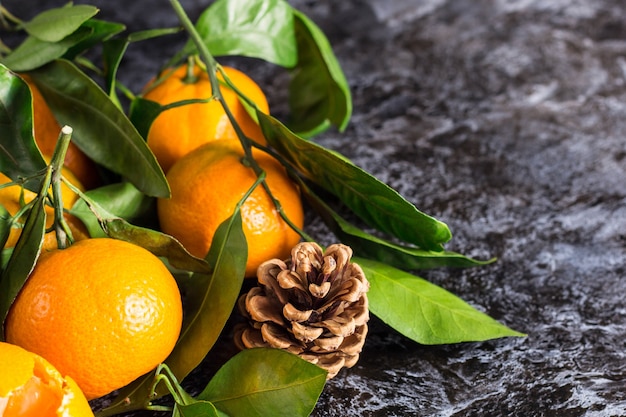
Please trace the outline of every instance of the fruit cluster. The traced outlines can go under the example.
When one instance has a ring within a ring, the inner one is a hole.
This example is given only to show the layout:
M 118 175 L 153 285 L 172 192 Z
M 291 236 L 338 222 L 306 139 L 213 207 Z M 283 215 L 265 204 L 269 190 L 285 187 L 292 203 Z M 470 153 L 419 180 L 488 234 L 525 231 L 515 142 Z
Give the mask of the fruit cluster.
M 326 37 L 313 21 L 283 0 L 216 0 L 192 23 L 178 0 L 169 1 L 189 39 L 139 92 L 132 91 L 116 79 L 120 64 L 130 42 L 157 40 L 180 29 L 155 28 L 128 34 L 125 25 L 96 18 L 98 8 L 84 4 L 49 9 L 24 22 L 0 5 L 0 23 L 24 37 L 16 46 L 0 41 L 0 263 L 0 416 L 92 416 L 88 401 L 118 391 L 99 415 L 106 416 L 142 409 L 172 411 L 174 415 L 308 415 L 317 402 L 327 379 L 359 360 L 371 312 L 409 339 L 426 344 L 478 341 L 521 334 L 505 326 L 437 286 L 408 272 L 432 267 L 466 267 L 487 264 L 443 248 L 452 235 L 446 224 L 424 213 L 397 192 L 340 154 L 315 143 L 316 136 L 332 128 L 342 133 L 351 118 L 352 104 L 348 83 Z M 227 55 L 263 60 L 291 74 L 288 90 L 289 123 L 277 119 L 272 113 L 263 88 L 238 69 L 219 63 Z M 246 348 L 225 362 L 195 398 L 186 393 L 179 382 L 207 359 L 239 301 L 246 329 L 236 335 L 237 346 Z M 305 208 L 320 219 L 341 243 L 323 250 L 305 230 Z M 241 297 L 244 278 L 257 278 L 257 287 Z M 166 393 L 174 399 L 171 409 L 152 401 Z M 103 65 L 88 60 L 100 51 Z

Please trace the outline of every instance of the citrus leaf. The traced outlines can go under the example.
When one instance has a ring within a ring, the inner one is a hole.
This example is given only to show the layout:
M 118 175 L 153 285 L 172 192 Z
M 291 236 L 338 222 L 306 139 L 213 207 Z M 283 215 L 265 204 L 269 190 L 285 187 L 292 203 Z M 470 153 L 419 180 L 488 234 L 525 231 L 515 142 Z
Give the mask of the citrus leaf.
M 172 237 L 159 231 L 134 225 L 119 216 L 119 214 L 124 215 L 128 218 L 135 218 L 146 211 L 146 204 L 151 204 L 151 200 L 147 198 L 130 184 L 126 183 L 109 185 L 86 193 L 81 193 L 81 198 L 72 208 L 70 212 L 81 220 L 87 227 L 91 237 L 101 237 L 108 236 L 112 238 L 128 241 L 148 250 L 156 256 L 166 258 L 173 267 L 186 271 L 205 272 L 210 272 L 211 269 L 206 261 L 195 257 L 188 252 L 179 241 Z M 104 203 L 98 203 L 98 199 Z
M 108 236 L 113 238 L 131 242 L 148 250 L 156 256 L 166 258 L 173 267 L 183 270 L 188 271 L 209 273 L 211 269 L 208 263 L 204 260 L 193 256 L 174 238 L 168 235 L 149 228 L 135 226 L 120 218 L 105 219 L 104 225 Z
M 12 218 L 11 214 L 8 212 L 4 206 L 0 204 L 0 248 L 4 248 L 9 236 L 11 230 Z M 0 271 L 1 274 L 1 268 Z
M 326 371 L 302 359 L 296 355 L 277 349 L 255 348 L 243 350 L 232 358 L 216 373 L 207 386 L 197 398 L 210 401 L 220 410 L 232 416 L 262 417 L 269 416 L 278 417 L 283 416 L 288 417 L 309 416 L 313 409 L 322 391 L 326 381 Z
M 357 256 L 373 259 L 403 269 L 425 269 L 443 267 L 468 267 L 486 265 L 494 260 L 482 261 L 473 259 L 452 251 L 428 251 L 413 247 L 398 245 L 384 239 L 377 237 L 362 230 L 347 221 L 330 207 L 305 184 L 301 181 L 300 189 L 309 203 L 320 216 L 324 222 L 341 241 L 351 247 Z
M 243 231 L 240 211 L 238 210 L 218 227 L 214 236 L 209 253 L 206 258 L 213 270 L 213 274 L 195 273 L 187 281 L 178 281 L 182 293 L 186 296 L 183 326 L 179 340 L 165 362 L 177 379 L 181 380 L 202 361 L 216 341 L 231 313 L 242 286 L 247 258 L 247 245 Z M 153 375 L 150 373 L 121 389 L 108 408 L 104 410 L 104 415 L 112 415 L 140 408 L 149 398 Z M 159 389 L 159 395 L 166 395 L 166 390 Z
M 154 29 L 132 33 L 128 36 L 124 38 L 119 38 L 107 40 L 103 44 L 103 58 L 104 62 L 106 90 L 111 98 L 117 101 L 116 92 L 116 78 L 118 69 L 124 54 L 130 43 L 154 38 L 179 32 L 180 28 L 164 28 L 162 29 Z
M 205 401 L 197 401 L 190 404 L 175 404 L 172 416 L 175 417 L 221 417 L 214 405 L 209 402 Z
M 0 275 L 2 271 L 3 271 L 7 264 L 13 252 L 13 248 L 6 248 L 1 251 L 0 256 Z
M 153 199 L 149 198 L 130 183 L 125 182 L 108 185 L 87 191 L 84 195 L 112 217 L 121 218 L 130 222 L 143 217 L 147 217 L 147 213 L 153 204 Z M 85 199 L 78 199 L 69 212 L 79 218 L 84 223 L 92 237 L 102 237 L 105 235 L 101 227 L 100 221 L 89 207 L 89 205 Z
M 364 221 L 372 227 L 427 250 L 442 251 L 442 244 L 452 237 L 446 224 L 420 211 L 397 192 L 368 173 L 338 154 L 297 136 L 275 118 L 256 111 L 265 136 L 270 144 L 299 171 L 308 179 L 335 195 L 349 208 Z
M 43 241 L 45 231 L 46 217 L 44 209 L 46 195 L 38 195 L 34 200 L 31 208 L 25 222 L 19 238 L 5 268 L 0 276 L 0 320 L 2 324 L 0 331 L 0 339 L 4 339 L 4 321 L 12 304 L 25 282 L 28 276 L 34 267 L 39 256 Z
M 292 67 L 296 64 L 297 56 L 297 50 L 293 26 L 293 10 L 285 0 L 218 0 L 206 9 L 200 16 L 196 24 L 196 29 L 213 56 L 229 56 L 238 55 L 258 58 L 285 67 Z M 195 47 L 190 41 L 184 48 L 183 55 L 195 52 Z
M 73 142 L 93 160 L 126 178 L 140 190 L 150 196 L 161 197 L 169 197 L 169 187 L 163 173 L 154 156 L 143 139 L 126 116 L 97 84 L 70 62 L 63 60 L 58 60 L 29 73 L 56 116 L 60 123 L 70 125 L 74 130 Z
M 170 109 L 187 105 L 201 103 L 206 103 L 212 99 L 197 98 L 181 100 L 164 105 L 158 103 L 138 96 L 136 96 L 131 102 L 129 114 L 130 119 L 142 136 L 147 137 L 152 124 L 159 114 Z M 247 104 L 241 101 L 242 105 L 247 106 Z
M 73 6 L 63 7 L 50 9 L 40 13 L 29 21 L 24 23 L 23 27 L 28 34 L 40 40 L 53 43 L 61 40 L 73 33 L 86 21 L 99 12 L 96 7 L 88 5 L 77 5 Z
M 423 279 L 379 262 L 362 258 L 354 258 L 354 262 L 360 265 L 370 283 L 370 289 L 368 293 L 369 308 L 372 313 L 403 335 L 419 343 L 427 345 L 480 341 L 511 336 L 523 336 L 525 335 L 509 328 L 471 306 L 461 299 L 442 288 Z
M 352 113 L 352 100 L 348 84 L 341 68 L 324 33 L 306 15 L 294 9 L 294 24 L 298 48 L 298 64 L 292 71 L 292 77 L 289 88 L 289 101 L 291 113 L 291 120 L 288 126 L 294 131 L 306 138 L 325 130 L 333 123 L 341 132 L 346 128 Z
M 91 34 L 91 29 L 85 27 L 80 29 L 63 39 L 57 42 L 51 42 L 43 41 L 32 36 L 27 38 L 16 48 L 1 61 L 14 71 L 23 72 L 32 70 L 40 67 L 62 57 L 69 49 L 85 39 Z
M 189 281 L 180 283 L 183 292 L 187 295 L 183 328 L 176 346 L 165 362 L 180 381 L 199 364 L 217 340 L 233 309 L 243 282 L 247 257 L 247 243 L 243 233 L 241 213 L 238 209 L 230 218 L 225 220 L 217 229 L 205 260 L 213 267 L 213 274 L 194 274 Z
M 163 110 L 163 106 L 156 102 L 139 97 L 135 97 L 131 103 L 129 113 L 129 118 L 143 137 L 147 137 L 150 128 L 153 122 Z
M 125 30 L 126 26 L 120 23 L 105 21 L 93 18 L 83 23 L 81 27 L 90 29 L 91 34 L 70 48 L 63 56 L 66 59 L 71 60 L 75 58 L 75 57 L 96 45 L 107 40 Z
M 2 173 L 15 180 L 20 176 L 29 176 L 44 169 L 46 164 L 34 141 L 33 132 L 33 122 L 32 97 L 27 84 L 7 68 L 0 63 L 0 165 Z M 38 189 L 38 184 L 34 189 L 32 184 L 27 184 L 28 188 L 34 190 Z
M 103 43 L 103 57 L 105 76 L 105 90 L 114 102 L 119 103 L 116 91 L 116 84 L 117 72 L 123 56 L 126 51 L 129 44 L 128 39 L 123 39 L 115 38 L 107 41 Z

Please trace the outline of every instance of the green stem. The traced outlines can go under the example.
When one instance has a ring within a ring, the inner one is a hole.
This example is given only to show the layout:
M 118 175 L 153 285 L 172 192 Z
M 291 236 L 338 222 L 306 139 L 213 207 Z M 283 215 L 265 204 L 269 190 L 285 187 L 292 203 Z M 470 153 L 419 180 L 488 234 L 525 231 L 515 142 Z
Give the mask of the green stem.
M 12 29 L 8 26 L 8 21 L 16 26 L 20 26 L 23 23 L 21 19 L 18 18 L 8 11 L 4 6 L 0 5 L 0 21 L 6 30 Z
M 161 383 L 165 384 L 167 390 L 173 398 L 176 403 L 180 403 L 182 401 L 172 383 L 166 375 L 161 374 L 157 374 L 154 379 L 153 386 L 152 384 L 151 391 L 152 393 L 156 393 L 157 386 Z
M 218 70 L 224 76 L 223 70 L 209 51 L 195 27 L 189 18 L 178 0 L 169 0 L 182 25 L 189 35 L 198 50 L 200 57 L 207 67 L 207 73 L 215 99 L 220 102 L 236 133 L 243 147 L 246 159 L 258 176 L 262 170 L 252 156 L 251 146 L 251 141 L 242 131 L 225 101 L 219 87 L 219 83 L 216 73 Z
M 135 100 L 136 96 L 130 89 L 118 81 L 117 83 L 116 81 L 116 89 L 120 91 L 130 101 Z
M 0 56 L 7 55 L 11 52 L 11 48 L 9 48 L 0 38 Z
M 61 190 L 62 174 L 62 169 L 68 147 L 72 137 L 73 129 L 69 126 L 64 126 L 61 130 L 58 141 L 55 147 L 51 160 L 50 165 L 52 172 L 51 182 L 52 187 L 54 214 L 54 222 L 55 226 L 57 243 L 58 247 L 62 249 L 67 247 L 67 243 L 69 227 L 66 222 L 64 216 L 62 194 Z
M 171 370 L 165 363 L 161 363 L 157 368 L 156 373 L 164 378 L 167 382 L 168 389 L 175 400 L 178 404 L 183 405 L 189 405 L 194 401 L 192 397 L 183 389 L 175 375 Z
M 264 176 L 264 172 L 252 155 L 252 147 L 257 145 L 247 137 L 240 127 L 225 101 L 219 87 L 219 82 L 216 75 L 216 71 L 219 71 L 222 76 L 235 91 L 241 96 L 245 97 L 234 85 L 228 78 L 223 69 L 211 54 L 195 27 L 185 12 L 178 0 L 169 0 L 183 27 L 188 33 L 192 41 L 197 48 L 200 57 L 207 67 L 207 72 L 210 82 L 214 98 L 220 102 L 236 133 L 242 145 L 245 154 L 243 163 L 253 169 L 258 178 Z M 282 218 L 305 239 L 311 241 L 311 237 L 295 226 L 286 216 L 279 202 L 272 194 L 270 189 L 265 180 L 262 180 L 262 185 L 274 203 L 277 210 Z M 246 98 L 246 103 L 256 109 L 256 105 Z
M 289 174 L 297 183 L 301 183 L 302 181 L 297 171 L 279 154 L 272 149 L 268 147 L 255 142 L 253 146 L 270 155 L 279 161 L 285 168 Z M 276 207 L 282 219 L 306 241 L 312 242 L 316 240 L 294 224 L 288 217 L 282 208 L 280 201 L 275 198 L 269 190 L 266 183 L 263 184 L 265 186 L 269 195 Z
M 279 214 L 283 220 L 306 241 L 311 242 L 316 241 L 312 237 L 305 232 L 293 223 L 285 213 L 279 200 L 274 197 L 269 190 L 268 186 L 264 181 L 263 185 L 266 189 L 276 208 Z
M 195 60 L 193 56 L 189 56 L 187 62 L 187 70 L 185 76 L 182 81 L 186 84 L 193 84 L 197 82 L 198 82 L 198 78 L 195 74 Z

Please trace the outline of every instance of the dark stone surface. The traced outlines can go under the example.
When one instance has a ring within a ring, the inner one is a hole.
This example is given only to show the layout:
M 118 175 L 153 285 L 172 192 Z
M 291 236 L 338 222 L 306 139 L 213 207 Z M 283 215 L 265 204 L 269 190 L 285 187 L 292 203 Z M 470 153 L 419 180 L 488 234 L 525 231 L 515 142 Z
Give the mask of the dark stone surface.
M 419 274 L 449 290 L 514 329 L 528 333 L 527 338 L 443 346 L 421 346 L 402 337 L 374 318 L 360 363 L 328 383 L 313 416 L 626 416 L 626 306 L 624 302 L 626 251 L 626 6 L 622 0 L 426 0 L 312 1 L 300 0 L 292 2 L 324 28 L 346 72 L 354 97 L 354 116 L 346 133 L 326 133 L 319 142 L 342 153 L 401 192 L 420 209 L 448 223 L 455 237 L 445 248 L 481 258 L 498 257 L 496 264 L 474 269 L 425 271 Z M 132 30 L 177 24 L 167 2 L 116 1 L 91 1 L 102 8 L 102 15 L 127 22 Z M 136 91 L 183 39 L 175 36 L 161 46 L 147 42 L 131 46 L 119 75 Z M 284 75 L 270 66 L 244 60 L 242 64 L 267 90 L 276 113 L 284 112 Z M 35 4 L 63 4 L 52 0 L 2 3 L 23 17 L 36 9 Z M 186 381 L 191 390 L 201 389 L 202 376 L 216 365 L 206 364 Z M 182 2 L 193 19 L 208 3 L 203 0 Z M 323 240 L 329 237 L 316 220 L 309 227 Z M 220 345 L 226 357 L 233 350 L 227 340 Z

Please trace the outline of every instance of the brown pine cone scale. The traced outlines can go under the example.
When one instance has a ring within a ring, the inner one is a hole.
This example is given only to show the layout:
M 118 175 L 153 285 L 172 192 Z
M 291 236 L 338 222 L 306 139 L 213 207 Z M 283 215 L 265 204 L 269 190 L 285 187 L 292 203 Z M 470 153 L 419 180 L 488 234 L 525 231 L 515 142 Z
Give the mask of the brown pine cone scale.
M 357 361 L 365 340 L 369 316 L 367 294 L 369 284 L 360 266 L 351 262 L 352 248 L 342 244 L 333 244 L 324 251 L 317 243 L 303 242 L 292 248 L 291 258 L 285 261 L 277 259 L 268 260 L 260 266 L 257 273 L 259 285 L 240 297 L 238 305 L 240 311 L 249 323 L 236 326 L 235 341 L 240 348 L 271 347 L 287 350 L 327 370 L 329 379 L 335 376 L 342 367 L 352 367 Z

